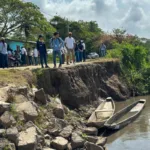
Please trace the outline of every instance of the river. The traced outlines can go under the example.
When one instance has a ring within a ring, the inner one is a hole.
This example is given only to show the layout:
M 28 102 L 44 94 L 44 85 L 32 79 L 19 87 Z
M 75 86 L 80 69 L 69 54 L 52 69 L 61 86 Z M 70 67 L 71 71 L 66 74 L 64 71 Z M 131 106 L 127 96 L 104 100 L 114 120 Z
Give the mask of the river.
M 135 101 L 141 99 L 147 99 L 146 106 L 138 118 L 133 122 L 124 128 L 116 132 L 109 135 L 107 145 L 108 150 L 146 150 L 150 149 L 150 96 L 142 96 L 144 97 L 139 97 L 133 98 L 124 102 L 117 102 L 116 105 L 116 110 L 122 109 L 122 108 Z

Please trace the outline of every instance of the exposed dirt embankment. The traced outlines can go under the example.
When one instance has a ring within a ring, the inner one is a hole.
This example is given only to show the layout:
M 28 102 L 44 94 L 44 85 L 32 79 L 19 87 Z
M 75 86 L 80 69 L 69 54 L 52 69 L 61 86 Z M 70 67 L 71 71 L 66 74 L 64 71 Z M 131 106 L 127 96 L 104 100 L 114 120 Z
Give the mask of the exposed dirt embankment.
M 128 90 L 127 86 L 120 80 L 120 73 L 121 71 L 120 66 L 118 61 L 108 61 L 106 62 L 97 62 L 82 64 L 64 68 L 58 69 L 38 70 L 36 71 L 38 78 L 38 84 L 39 88 L 44 88 L 44 89 L 48 94 L 53 95 L 58 95 L 62 98 L 61 99 L 64 104 L 75 108 L 80 106 L 81 105 L 89 104 L 98 99 L 98 97 L 102 97 L 106 98 L 107 96 L 111 96 L 115 100 L 123 100 L 129 97 L 130 93 Z

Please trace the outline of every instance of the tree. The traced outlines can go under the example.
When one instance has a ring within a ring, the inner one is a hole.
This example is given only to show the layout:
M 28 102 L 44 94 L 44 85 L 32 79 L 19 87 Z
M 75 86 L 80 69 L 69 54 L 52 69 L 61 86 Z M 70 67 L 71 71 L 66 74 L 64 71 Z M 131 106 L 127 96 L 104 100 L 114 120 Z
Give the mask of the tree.
M 126 32 L 126 30 L 122 29 L 113 29 L 113 32 L 117 41 L 120 43 L 122 43 L 123 40 Z
M 54 31 L 55 29 L 48 23 L 46 19 L 40 11 L 40 10 L 37 6 L 32 3 L 28 2 L 29 3 L 25 3 L 19 0 L 5 0 L 5 2 L 2 0 L 0 0 L 0 7 L 1 5 L 0 12 L 0 36 L 10 36 L 10 34 L 16 35 L 15 34 L 16 32 L 21 34 L 19 35 L 21 36 L 25 36 L 23 37 L 27 40 L 36 36 L 37 36 L 37 33 L 44 33 L 47 31 Z

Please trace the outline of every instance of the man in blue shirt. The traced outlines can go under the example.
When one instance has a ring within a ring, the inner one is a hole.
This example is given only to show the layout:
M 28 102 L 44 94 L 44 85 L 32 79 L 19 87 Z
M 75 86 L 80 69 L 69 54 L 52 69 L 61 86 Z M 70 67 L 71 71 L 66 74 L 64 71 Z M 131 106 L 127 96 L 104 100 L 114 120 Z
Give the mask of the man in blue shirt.
M 39 53 L 40 57 L 40 60 L 42 68 L 44 68 L 43 64 L 43 60 L 44 60 L 45 66 L 45 68 L 49 68 L 49 66 L 47 64 L 47 52 L 45 43 L 43 39 L 43 36 L 41 35 L 39 35 L 39 38 L 37 42 L 37 49 Z
M 56 58 L 57 54 L 59 58 L 59 67 L 63 66 L 62 65 L 62 59 L 61 52 L 61 48 L 64 47 L 64 43 L 62 39 L 59 37 L 59 33 L 57 31 L 56 33 L 55 31 L 54 36 L 50 41 L 50 46 L 52 47 L 53 51 L 53 58 L 54 68 L 56 68 Z

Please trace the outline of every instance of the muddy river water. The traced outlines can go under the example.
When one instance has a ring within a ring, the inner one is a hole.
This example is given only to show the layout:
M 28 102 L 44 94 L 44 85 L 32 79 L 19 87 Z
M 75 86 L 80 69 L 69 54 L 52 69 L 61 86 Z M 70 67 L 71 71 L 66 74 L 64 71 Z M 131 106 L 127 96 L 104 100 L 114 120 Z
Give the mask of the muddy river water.
M 147 100 L 146 105 L 144 109 L 138 118 L 133 122 L 124 128 L 116 132 L 109 135 L 107 145 L 108 150 L 150 150 L 150 96 L 141 96 L 143 97 L 139 97 L 133 98 L 124 102 L 120 102 L 116 103 L 116 110 L 119 110 L 137 100 L 141 99 L 145 99 Z

